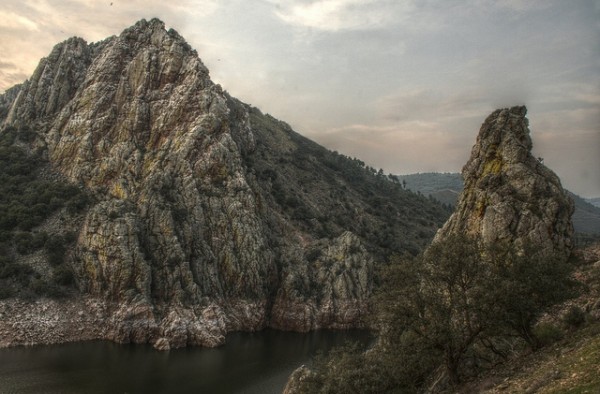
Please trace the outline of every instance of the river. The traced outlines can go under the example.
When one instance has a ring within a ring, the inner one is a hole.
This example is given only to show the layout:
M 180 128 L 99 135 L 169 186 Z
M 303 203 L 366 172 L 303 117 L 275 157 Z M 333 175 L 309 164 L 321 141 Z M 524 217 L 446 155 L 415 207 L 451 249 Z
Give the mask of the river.
M 211 349 L 196 347 L 159 352 L 146 345 L 122 345 L 101 341 L 65 344 L 61 345 L 0 349 L 0 393 L 26 394 L 31 393 L 78 393 L 204 393 L 209 394 L 230 393 L 265 394 L 281 392 L 290 373 L 300 365 L 309 363 L 311 358 L 319 351 L 325 352 L 347 341 L 357 341 L 365 345 L 371 340 L 367 331 L 317 331 L 306 334 L 268 330 L 256 333 L 233 333 L 228 336 L 226 345 Z

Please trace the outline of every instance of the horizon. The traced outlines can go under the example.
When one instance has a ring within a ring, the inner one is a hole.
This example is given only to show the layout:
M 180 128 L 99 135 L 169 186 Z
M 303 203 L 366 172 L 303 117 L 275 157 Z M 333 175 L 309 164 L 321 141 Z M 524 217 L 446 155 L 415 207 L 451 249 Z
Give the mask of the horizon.
M 546 165 L 558 175 L 565 188 L 585 198 L 600 197 L 600 58 L 600 0 L 579 0 L 566 3 L 559 1 L 482 0 L 462 3 L 436 2 L 425 4 L 413 1 L 399 3 L 383 0 L 322 0 L 318 1 L 282 0 L 233 1 L 222 4 L 214 0 L 188 1 L 175 6 L 155 1 L 141 2 L 65 0 L 32 3 L 10 0 L 0 5 L 0 54 L 0 92 L 29 78 L 41 58 L 47 56 L 55 44 L 77 35 L 91 43 L 119 33 L 139 20 L 157 17 L 176 30 L 197 52 L 210 71 L 212 80 L 234 96 L 290 124 L 294 130 L 330 149 L 363 160 L 369 165 L 397 175 L 433 172 L 459 173 L 467 160 L 483 120 L 496 109 L 526 104 L 535 156 L 543 157 Z

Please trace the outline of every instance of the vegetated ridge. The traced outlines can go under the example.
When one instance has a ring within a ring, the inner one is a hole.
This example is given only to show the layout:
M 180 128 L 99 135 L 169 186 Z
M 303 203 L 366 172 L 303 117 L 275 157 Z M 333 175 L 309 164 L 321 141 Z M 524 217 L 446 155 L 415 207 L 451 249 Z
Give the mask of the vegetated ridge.
M 100 338 L 123 342 L 150 343 L 160 349 L 192 345 L 214 346 L 223 343 L 227 331 L 270 328 L 304 331 L 319 328 L 367 327 L 368 299 L 374 287 L 374 268 L 394 253 L 418 254 L 450 213 L 439 204 L 410 192 L 361 161 L 330 151 L 294 132 L 290 126 L 234 98 L 210 80 L 208 71 L 195 52 L 175 30 L 166 30 L 161 20 L 141 21 L 117 35 L 91 45 L 76 37 L 59 44 L 40 63 L 30 79 L 0 95 L 0 119 L 6 157 L 19 156 L 29 168 L 6 176 L 29 191 L 55 187 L 58 194 L 34 202 L 34 212 L 21 207 L 9 190 L 1 208 L 18 219 L 3 224 L 3 258 L 0 269 L 3 292 L 0 304 L 0 345 L 47 343 Z

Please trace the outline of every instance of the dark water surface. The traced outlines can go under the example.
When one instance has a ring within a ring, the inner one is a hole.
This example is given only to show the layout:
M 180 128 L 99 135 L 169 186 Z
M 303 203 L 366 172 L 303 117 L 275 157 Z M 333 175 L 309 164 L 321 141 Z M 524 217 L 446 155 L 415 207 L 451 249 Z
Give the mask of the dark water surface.
M 159 352 L 146 345 L 120 345 L 108 342 L 89 342 L 39 347 L 0 349 L 0 393 L 207 393 L 255 393 L 265 394 L 281 392 L 291 371 L 310 360 L 319 351 L 326 351 L 347 341 L 358 341 L 366 345 L 371 338 L 367 331 L 318 331 L 306 334 L 266 330 L 258 333 L 235 333 L 228 336 L 226 345 L 214 349 L 190 348 Z

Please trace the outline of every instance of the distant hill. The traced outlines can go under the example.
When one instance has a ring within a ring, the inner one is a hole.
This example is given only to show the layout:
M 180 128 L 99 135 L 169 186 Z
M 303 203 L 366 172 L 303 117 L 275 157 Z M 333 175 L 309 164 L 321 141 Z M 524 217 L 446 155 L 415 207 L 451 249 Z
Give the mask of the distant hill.
M 585 199 L 587 202 L 595 206 L 596 207 L 600 208 L 600 197 L 595 197 L 597 198 L 589 198 Z
M 401 184 L 405 185 L 406 189 L 418 192 L 428 197 L 431 197 L 444 204 L 455 205 L 458 197 L 463 188 L 463 183 L 461 174 L 457 173 L 422 173 L 403 175 L 396 175 Z M 584 234 L 600 234 L 600 198 L 590 199 L 586 200 L 581 197 L 569 192 L 575 203 L 575 211 L 573 215 L 573 223 L 576 232 Z
M 575 203 L 575 211 L 573 215 L 573 221 L 575 229 L 578 232 L 592 234 L 600 234 L 600 208 L 591 204 L 584 199 L 570 192 L 570 194 Z

